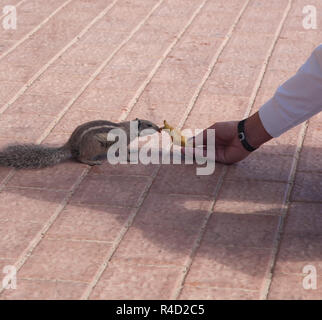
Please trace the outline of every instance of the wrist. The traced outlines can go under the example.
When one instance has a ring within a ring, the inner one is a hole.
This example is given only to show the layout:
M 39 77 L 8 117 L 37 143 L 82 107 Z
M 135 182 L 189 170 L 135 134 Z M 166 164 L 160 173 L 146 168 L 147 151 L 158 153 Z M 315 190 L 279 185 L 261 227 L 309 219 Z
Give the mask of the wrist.
M 272 139 L 272 136 L 269 135 L 265 129 L 263 125 L 259 116 L 258 112 L 257 112 L 250 117 L 246 119 L 245 124 L 245 135 L 248 142 L 252 147 L 257 148 L 259 147 L 266 142 Z

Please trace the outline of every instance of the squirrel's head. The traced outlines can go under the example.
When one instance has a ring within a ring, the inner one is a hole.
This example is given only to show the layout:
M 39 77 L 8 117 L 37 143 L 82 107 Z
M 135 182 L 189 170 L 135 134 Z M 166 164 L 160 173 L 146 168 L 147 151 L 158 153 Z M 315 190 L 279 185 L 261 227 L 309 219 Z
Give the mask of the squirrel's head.
M 139 122 L 138 123 L 138 130 L 141 136 L 142 136 L 142 130 L 143 132 L 144 130 L 143 135 L 147 135 L 152 134 L 156 132 L 161 132 L 161 131 L 160 127 L 153 123 L 147 120 L 144 120 L 136 118 L 135 121 Z

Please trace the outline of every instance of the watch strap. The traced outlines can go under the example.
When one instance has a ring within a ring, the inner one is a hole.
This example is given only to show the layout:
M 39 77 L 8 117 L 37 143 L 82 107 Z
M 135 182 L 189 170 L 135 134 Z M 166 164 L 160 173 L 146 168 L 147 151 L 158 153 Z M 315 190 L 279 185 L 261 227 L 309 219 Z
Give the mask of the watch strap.
M 242 120 L 238 123 L 238 137 L 241 142 L 243 146 L 247 151 L 252 152 L 256 150 L 258 148 L 255 148 L 248 143 L 246 138 L 245 131 L 245 121 L 246 119 Z

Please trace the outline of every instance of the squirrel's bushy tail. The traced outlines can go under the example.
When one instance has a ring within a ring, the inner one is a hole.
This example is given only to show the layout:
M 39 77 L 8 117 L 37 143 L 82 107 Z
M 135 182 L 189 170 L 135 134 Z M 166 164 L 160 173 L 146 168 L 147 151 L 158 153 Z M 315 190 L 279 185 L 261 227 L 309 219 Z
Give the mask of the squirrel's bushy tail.
M 23 144 L 19 145 L 10 145 L 0 151 L 0 166 L 12 167 L 20 169 L 21 168 L 42 168 L 55 165 L 59 163 L 64 160 L 71 158 L 71 153 L 69 149 L 64 146 L 56 148 L 42 145 L 28 144 Z

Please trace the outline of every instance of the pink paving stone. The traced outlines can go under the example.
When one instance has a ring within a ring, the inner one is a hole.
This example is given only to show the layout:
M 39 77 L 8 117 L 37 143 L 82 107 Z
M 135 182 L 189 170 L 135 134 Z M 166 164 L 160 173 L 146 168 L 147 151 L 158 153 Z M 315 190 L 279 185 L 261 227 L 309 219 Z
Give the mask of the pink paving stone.
M 110 63 L 106 66 L 102 72 L 102 75 L 105 75 L 119 73 L 121 76 L 123 72 L 128 73 L 137 73 L 140 78 L 144 74 L 147 76 L 154 66 L 160 57 L 160 50 L 162 50 L 162 41 L 158 48 L 151 44 L 142 43 L 135 41 L 135 35 L 131 41 L 126 44 L 112 59 Z M 125 85 L 133 85 L 130 83 L 125 83 Z
M 186 279 L 185 284 L 191 286 L 207 286 L 223 288 L 235 288 L 251 290 L 260 290 L 262 286 L 265 275 L 269 267 L 269 262 L 271 250 L 267 249 L 263 249 L 234 246 L 208 245 L 207 241 L 204 241 L 197 253 Z
M 79 282 L 59 281 L 39 280 L 35 280 L 23 279 L 17 278 L 17 289 L 13 290 L 5 290 L 0 296 L 1 300 L 63 300 L 71 300 L 80 299 L 88 284 Z
M 0 257 L 12 259 L 17 259 L 23 252 L 27 248 L 29 243 L 37 234 L 42 228 L 42 224 L 35 222 L 27 222 L 23 220 L 19 221 L 1 220 L 0 223 Z
M 135 222 L 143 225 L 153 225 L 164 226 L 164 228 L 176 230 L 185 229 L 189 230 L 193 232 L 200 227 L 207 214 L 210 210 L 212 205 L 212 200 L 207 197 L 197 196 L 193 197 L 186 195 L 164 195 L 156 193 L 149 193 L 135 219 Z
M 38 138 L 40 135 L 47 127 L 50 123 L 52 117 L 47 115 L 26 113 L 18 113 L 14 114 L 6 113 L 1 115 L 0 122 L 0 138 L 8 138 L 8 143 L 14 142 L 14 140 L 28 140 L 31 142 Z
M 216 0 L 218 1 L 206 3 L 206 7 L 207 11 L 213 14 L 224 12 L 223 13 L 230 11 L 240 11 L 237 9 L 241 9 L 243 3 L 239 2 L 237 2 L 234 0 Z
M 64 192 L 31 189 L 9 188 L 5 188 L 0 194 L 0 219 L 7 219 L 11 221 L 19 221 L 44 223 L 53 215 L 66 195 Z
M 0 256 L 0 269 L 1 281 L 0 288 L 1 290 L 4 286 L 2 281 L 3 281 L 5 276 L 6 276 L 11 272 L 13 267 L 14 267 L 15 259 L 11 259 L 1 258 Z M 0 301 L 2 298 L 0 293 L 0 295 Z
M 210 196 L 213 195 L 222 167 L 220 164 L 216 164 L 215 170 L 213 174 L 209 175 L 197 175 L 196 173 L 197 165 L 174 164 L 168 165 L 164 164 L 161 168 L 150 190 L 153 192 L 168 194 L 179 194 L 202 195 L 206 195 Z
M 310 117 L 309 124 L 312 127 L 319 128 L 320 122 L 321 124 L 322 116 L 321 112 L 317 114 L 311 118 Z
M 53 116 L 58 114 L 59 110 L 65 106 L 68 101 L 68 97 L 60 95 L 50 96 L 38 95 L 34 95 L 24 94 L 17 99 L 6 111 L 7 114 L 16 114 L 25 113 L 40 114 L 49 115 Z
M 282 207 L 283 198 L 283 194 L 286 187 L 286 183 L 246 180 L 230 181 L 228 180 L 223 183 L 223 185 L 218 195 L 214 210 L 217 213 L 246 214 L 244 213 L 253 214 L 262 214 L 279 215 Z
M 50 75 L 55 76 L 58 78 L 68 78 L 71 76 L 78 76 L 81 78 L 88 78 L 96 71 L 96 67 L 90 65 L 86 66 L 78 66 L 61 64 L 59 60 L 57 60 L 51 64 L 46 71 L 46 75 Z
M 284 232 L 288 234 L 301 235 L 299 234 L 317 235 L 321 234 L 322 230 L 322 214 L 321 216 L 322 208 L 322 203 L 309 203 L 293 202 L 290 206 L 288 213 L 285 227 Z
M 314 49 L 317 45 L 310 42 L 303 42 L 301 47 L 298 46 L 298 40 L 285 39 L 282 38 L 278 40 L 274 49 L 273 57 L 279 57 L 279 59 L 287 61 L 294 61 L 294 67 L 299 68 L 309 57 Z M 278 68 L 282 71 L 283 69 Z M 279 63 L 277 66 L 278 67 Z
M 265 153 L 269 153 L 273 155 L 288 156 L 294 156 L 298 139 L 299 134 L 301 130 L 301 126 L 296 126 L 278 137 L 269 141 L 262 146 L 260 152 Z
M 311 54 L 313 50 L 317 45 L 317 41 L 310 41 L 310 35 L 313 30 L 304 30 L 302 26 L 302 22 L 303 16 L 300 16 L 300 24 L 301 32 L 290 32 L 286 35 L 283 31 L 277 42 L 275 49 L 269 61 L 268 69 L 277 70 L 281 72 L 288 72 L 292 75 L 296 73 L 299 68 L 308 58 Z M 303 48 L 296 48 L 295 42 L 297 44 L 300 40 L 303 45 Z
M 311 121 L 306 134 L 301 152 L 298 166 L 298 170 L 305 171 L 322 171 L 322 161 L 320 155 L 321 155 L 322 135 L 322 128 L 318 125 L 314 125 Z
M 252 34 L 255 29 L 257 33 L 262 33 L 275 34 L 283 16 L 283 13 L 287 5 L 285 2 L 285 8 L 276 8 L 279 10 L 274 10 L 274 7 L 270 8 L 269 15 L 264 13 L 268 10 L 265 8 L 248 8 L 245 12 L 237 26 L 236 31 L 248 32 Z
M 233 288 L 223 288 L 201 287 L 190 286 L 184 286 L 184 287 L 180 295 L 179 299 L 186 300 L 257 300 L 261 297 L 258 291 L 250 290 L 244 290 Z
M 257 75 L 255 72 L 251 75 L 244 74 L 236 75 L 232 75 L 228 72 L 220 73 L 215 70 L 213 72 L 213 76 L 210 78 L 205 86 L 205 88 L 215 94 L 221 95 L 244 96 L 246 97 L 251 95 L 254 86 L 256 81 Z
M 73 73 L 68 73 L 67 70 L 63 74 L 59 75 L 58 73 L 47 73 L 41 76 L 28 90 L 28 94 L 33 95 L 44 95 L 48 96 L 55 95 L 65 95 L 78 92 L 90 77 L 89 75 L 80 75 Z
M 264 104 L 272 98 L 273 98 L 274 94 L 277 91 L 274 89 L 270 88 L 261 86 L 259 89 L 259 90 L 253 103 L 251 113 L 253 113 L 259 110 L 262 106 Z
M 265 88 L 265 91 L 262 89 L 261 93 L 265 92 L 267 94 L 269 89 L 271 92 L 275 92 L 278 88 L 281 85 L 295 74 L 287 69 L 286 71 L 282 70 L 271 69 L 266 72 L 262 82 L 261 87 Z
M 96 1 L 90 6 L 85 2 L 81 1 L 76 3 L 72 2 L 70 3 L 62 10 L 53 17 L 50 22 L 45 25 L 38 33 L 41 36 L 45 35 L 46 38 L 52 41 L 60 41 L 60 39 L 71 39 L 74 37 L 102 10 L 102 5 L 103 1 Z
M 45 144 L 47 144 L 47 143 L 53 146 L 61 146 L 67 142 L 70 136 L 70 133 L 55 133 L 57 132 L 53 130 L 46 138 L 44 141 Z
M 78 99 L 75 105 L 78 109 L 87 110 L 93 110 L 97 112 L 103 112 L 107 115 L 105 117 L 112 121 L 117 121 L 120 115 L 120 111 L 125 110 L 128 104 L 135 95 L 135 91 L 113 90 L 100 89 L 93 87 L 89 87 L 84 91 Z
M 168 268 L 148 266 L 141 266 L 137 265 L 131 266 L 116 264 L 109 264 L 103 274 L 90 296 L 90 299 L 124 299 L 128 300 L 137 299 L 170 299 L 175 289 L 175 284 L 180 275 L 181 271 L 179 268 Z
M 293 25 L 297 24 L 296 30 L 292 30 L 292 28 L 289 28 L 285 30 L 282 34 L 284 39 L 288 39 L 293 40 L 300 41 L 304 43 L 307 42 L 312 43 L 316 47 L 319 42 L 319 31 L 315 29 L 312 29 L 306 30 L 302 27 L 303 13 L 301 16 L 297 18 L 296 23 L 294 18 L 293 23 Z M 292 68 L 296 66 L 296 62 L 292 61 L 289 66 Z M 283 67 L 286 69 L 286 66 Z M 299 26 L 300 24 L 300 28 L 299 30 Z
M 321 300 L 321 293 L 322 295 L 321 284 L 322 278 L 320 277 L 317 278 L 317 289 L 303 289 L 303 279 L 308 274 L 298 275 L 294 275 L 279 273 L 275 273 L 269 290 L 268 299 L 273 300 Z
M 30 66 L 16 65 L 11 65 L 5 64 L 7 65 L 0 65 L 0 80 L 3 81 L 8 81 L 27 82 L 34 74 L 36 72 L 34 68 Z
M 15 261 L 14 259 L 10 259 L 2 258 L 0 256 L 0 273 L 4 276 L 5 276 L 4 269 L 6 266 L 10 266 L 14 265 Z M 2 286 L 2 283 L 1 284 Z
M 215 94 L 223 95 L 242 96 L 248 97 L 251 94 L 257 78 L 259 74 L 259 65 L 251 64 L 242 64 L 238 62 L 226 61 L 219 61 L 217 65 L 214 69 L 205 85 L 206 89 Z
M 183 228 L 174 228 L 170 223 L 166 222 L 162 224 L 157 224 L 145 223 L 143 220 L 135 222 L 127 232 L 119 247 L 112 258 L 112 262 L 118 263 L 122 263 L 131 265 L 136 264 L 167 266 L 183 266 L 189 255 L 197 238 L 201 222 L 201 218 L 193 231 L 186 221 L 182 223 L 186 226 Z
M 77 180 L 77 179 L 82 173 L 85 169 L 87 165 L 71 161 L 59 164 L 55 166 L 41 169 L 29 169 L 21 170 L 15 174 L 8 184 L 8 186 L 31 187 L 51 189 L 66 190 L 70 190 Z
M 114 50 L 128 37 L 128 33 L 124 32 L 110 32 L 110 30 L 104 30 L 95 28 L 96 32 L 92 32 L 84 35 L 80 40 L 80 44 L 84 44 L 94 46 L 103 47 L 107 44 L 108 44 L 114 48 Z M 106 59 L 108 56 L 107 54 Z
M 185 123 L 184 128 L 199 129 L 207 128 L 208 127 L 216 122 L 232 120 L 237 120 L 242 118 L 244 114 L 248 104 L 248 98 L 244 97 L 236 96 L 232 96 L 218 95 L 211 92 L 206 89 L 201 91 L 201 93 L 199 96 L 193 109 L 189 115 L 187 120 Z
M 186 74 L 201 70 L 209 65 L 212 59 L 217 52 L 224 38 L 213 38 L 208 35 L 201 36 L 192 34 L 189 31 L 177 44 L 172 50 L 165 60 L 165 62 L 171 62 L 174 66 L 176 62 L 178 66 L 180 66 L 179 62 L 185 69 Z M 168 70 L 171 71 L 171 68 Z
M 226 76 L 230 75 L 235 76 L 246 77 L 244 78 L 256 76 L 259 72 L 260 68 L 259 69 L 260 64 L 255 61 L 256 62 L 241 63 L 238 61 L 226 61 L 219 58 L 215 67 L 214 71 L 215 72 L 211 74 L 210 79 L 213 80 L 218 75 Z
M 114 241 L 132 211 L 127 208 L 116 208 L 105 206 L 73 205 L 67 205 L 61 213 L 50 229 L 48 230 L 47 235 L 50 239 L 66 239 L 87 240 L 110 241 Z
M 207 70 L 207 65 L 202 65 L 200 64 L 193 67 L 188 63 L 184 60 L 180 61 L 179 59 L 175 59 L 167 59 L 165 60 L 155 76 L 153 81 L 157 84 L 156 85 L 164 83 L 167 84 L 172 85 L 175 83 L 179 83 L 184 89 L 184 87 L 193 89 L 194 88 L 196 89 L 201 81 L 203 76 Z M 169 90 L 169 94 L 172 92 Z
M 148 96 L 141 97 L 137 105 L 133 108 L 128 117 L 128 119 L 136 119 L 134 118 L 148 119 L 151 121 L 160 125 L 162 124 L 162 121 L 166 119 L 171 125 L 176 126 L 179 124 L 180 118 L 176 115 L 183 114 L 187 107 L 187 104 L 180 103 L 176 102 L 164 102 L 157 99 L 151 98 Z
M 0 168 L 0 182 L 1 184 L 3 180 L 6 179 L 6 178 L 10 172 L 11 170 L 11 168 L 1 167 Z
M 136 26 L 139 21 L 143 20 L 152 8 L 157 4 L 157 0 L 153 0 L 148 3 L 144 3 L 136 1 L 131 3 L 124 1 L 119 2 L 112 8 L 110 10 L 107 15 L 105 15 L 95 28 L 100 29 L 103 31 L 118 32 L 129 32 Z
M 81 43 L 79 42 L 75 45 L 74 45 L 60 56 L 58 61 L 63 65 L 88 66 L 97 66 L 113 52 L 113 47 L 107 47 L 109 48 L 101 47 L 93 47 L 92 45 L 85 43 Z
M 291 197 L 292 200 L 299 201 L 303 201 L 322 202 L 322 192 L 321 194 L 322 186 L 322 173 L 318 172 L 297 172 L 296 174 L 294 188 Z
M 321 234 L 308 233 L 294 233 L 286 233 L 282 238 L 281 243 L 276 262 L 275 269 L 276 274 L 280 272 L 287 273 L 298 274 L 303 272 L 303 268 L 307 265 L 313 265 L 316 269 L 318 275 L 322 269 L 321 255 L 322 250 L 321 241 L 322 239 Z
M 0 45 L 0 55 L 4 54 L 10 48 L 18 41 L 16 40 L 2 40 L 1 38 Z
M 79 109 L 72 107 L 62 118 L 56 126 L 55 128 L 55 132 L 63 133 L 67 133 L 71 134 L 78 126 L 86 122 L 98 120 L 107 120 L 112 121 L 108 116 L 108 112 L 105 111 L 103 107 L 102 110 L 101 110 L 97 108 L 96 111 L 83 109 Z
M 302 25 L 303 17 L 303 7 L 307 4 L 303 1 L 297 1 L 297 5 L 291 7 L 290 14 L 287 18 L 283 30 L 283 35 L 285 35 L 288 37 L 292 38 L 292 35 L 294 35 L 299 32 L 306 33 L 308 37 L 309 35 L 313 30 L 313 32 L 318 30 L 307 29 L 309 30 L 304 29 Z M 315 0 L 311 2 L 311 5 L 314 5 L 317 10 L 321 9 L 321 5 L 319 1 Z
M 102 242 L 70 241 L 64 240 L 51 240 L 43 239 L 39 245 L 35 249 L 27 261 L 20 270 L 18 274 L 19 278 L 58 280 L 68 280 L 86 282 L 91 281 L 95 274 L 98 268 L 104 260 L 110 249 L 110 244 Z
M 212 4 L 211 2 L 208 2 L 205 7 L 201 14 L 197 16 L 195 21 L 189 29 L 189 33 L 193 35 L 199 36 L 200 39 L 211 39 L 211 41 L 214 41 L 214 38 L 223 38 L 228 31 L 232 24 L 236 18 L 238 11 L 239 10 L 235 10 L 218 12 L 209 11 Z M 240 8 L 243 3 L 239 3 Z
M 19 28 L 20 28 L 26 31 L 27 30 L 31 27 L 34 28 L 38 26 L 46 17 L 48 14 L 48 12 L 34 11 L 25 11 L 22 7 L 18 8 L 19 16 Z
M 0 39 L 3 40 L 14 40 L 18 41 L 19 40 L 25 36 L 30 32 L 31 32 L 34 27 L 31 25 L 25 25 L 24 28 L 18 28 L 15 30 L 12 29 L 4 30 L 1 28 Z
M 61 49 L 66 45 L 66 41 L 64 37 L 59 37 L 58 34 L 56 39 L 52 39 L 54 38 L 49 36 L 48 35 L 42 28 L 41 31 L 31 35 L 26 42 L 23 43 L 24 49 L 30 52 L 36 53 L 38 49 L 39 52 L 39 47 L 45 47 L 41 50 L 48 49 L 45 51 L 43 51 L 43 54 L 53 52 L 55 55 L 57 52 L 57 50 Z M 33 64 L 32 67 L 37 67 L 37 64 Z M 48 26 L 45 27 L 48 28 Z
M 242 180 L 247 179 L 273 181 L 287 182 L 289 177 L 290 172 L 293 160 L 291 156 L 283 156 L 266 153 L 262 150 L 259 150 L 248 157 L 247 159 L 240 162 L 230 167 L 227 176 L 226 176 L 228 180 Z M 266 160 L 270 157 L 270 161 Z
M 114 175 L 121 175 L 128 176 L 135 175 L 150 176 L 154 173 L 158 166 L 153 164 L 145 165 L 141 163 L 135 164 L 111 164 L 108 162 L 105 163 L 99 166 L 95 166 L 91 169 L 90 174 L 91 175 L 109 176 Z
M 100 176 L 96 175 L 94 176 L 89 176 L 84 179 L 72 198 L 71 203 L 97 204 L 104 205 L 123 206 L 132 207 L 137 205 L 137 202 L 149 182 L 149 177 L 125 176 Z
M 93 81 L 92 86 L 96 88 L 108 89 L 112 90 L 116 89 L 117 90 L 124 88 L 124 86 L 130 90 L 137 90 L 145 79 L 146 79 L 147 75 L 138 73 L 134 74 L 133 72 L 122 72 L 122 70 L 118 70 L 112 69 L 105 73 L 97 76 L 95 80 Z
M 36 35 L 31 38 L 30 42 L 24 42 L 7 55 L 1 63 L 1 64 L 5 64 L 5 63 L 17 65 L 31 66 L 34 68 L 38 68 L 47 63 L 59 50 L 63 46 L 62 39 L 57 43 L 50 39 L 44 38 L 39 38 L 48 43 L 48 45 L 40 48 L 36 46 L 36 39 L 41 43 L 38 39 Z
M 35 0 L 33 1 L 24 2 L 20 7 L 19 5 L 19 11 L 21 11 L 23 13 L 28 13 L 35 12 L 39 13 L 43 12 L 50 13 L 56 9 L 54 8 L 57 8 L 65 2 L 63 0 L 53 1 L 55 0 L 50 0 L 46 3 L 46 7 L 44 8 L 42 3 L 38 0 Z
M 257 33 L 247 33 L 239 31 L 235 31 L 232 36 L 230 40 L 229 46 L 226 47 L 219 59 L 223 61 L 229 60 L 234 61 L 241 63 L 252 63 L 257 62 L 258 64 L 262 63 L 273 40 L 273 36 L 269 34 Z
M 212 246 L 216 246 L 217 244 L 224 245 L 230 245 L 246 247 L 269 248 L 273 247 L 273 242 L 277 229 L 279 220 L 278 217 L 271 216 L 246 214 L 244 215 L 222 213 L 214 213 L 209 220 L 204 238 L 204 242 L 203 246 L 210 250 Z
M 192 96 L 193 90 L 197 87 L 192 84 L 188 84 L 180 83 L 174 87 L 175 82 L 158 80 L 159 81 L 154 81 L 149 84 L 146 88 L 142 96 L 143 104 L 145 100 L 151 105 L 156 104 L 159 100 L 158 105 L 165 105 L 169 102 L 177 103 L 179 107 L 181 103 L 182 104 L 187 104 L 190 100 Z M 139 101 L 135 108 L 142 108 L 140 101 Z
M 8 102 L 20 89 L 24 84 L 23 82 L 11 81 L 0 81 L 0 104 L 2 105 Z

